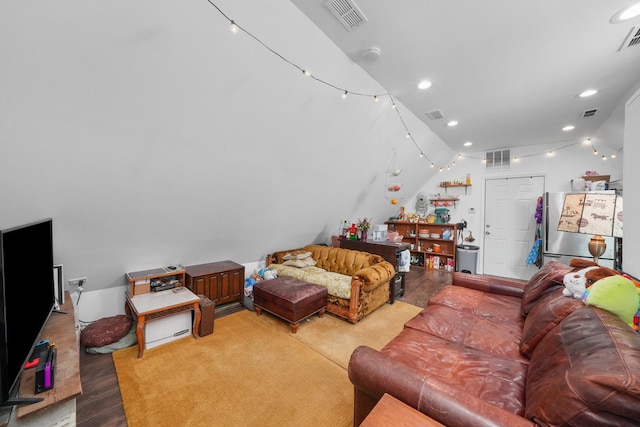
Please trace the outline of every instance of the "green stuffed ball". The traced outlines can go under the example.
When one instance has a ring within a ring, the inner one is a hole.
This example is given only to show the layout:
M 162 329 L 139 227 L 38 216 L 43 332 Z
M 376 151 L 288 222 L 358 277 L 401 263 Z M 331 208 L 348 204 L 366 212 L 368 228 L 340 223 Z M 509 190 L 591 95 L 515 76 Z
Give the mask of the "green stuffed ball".
M 619 275 L 604 278 L 597 281 L 590 287 L 590 291 L 585 300 L 585 304 L 597 307 L 615 314 L 626 323 L 633 327 L 633 322 L 634 316 L 638 310 L 638 293 L 637 289 L 631 280 Z

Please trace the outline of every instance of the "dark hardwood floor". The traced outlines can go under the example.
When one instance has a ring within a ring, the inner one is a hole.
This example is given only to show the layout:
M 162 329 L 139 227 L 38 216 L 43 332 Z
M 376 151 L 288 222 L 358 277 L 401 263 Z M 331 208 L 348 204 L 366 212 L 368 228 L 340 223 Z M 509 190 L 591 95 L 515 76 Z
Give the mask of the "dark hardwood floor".
M 106 427 L 127 426 L 115 369 L 111 354 L 99 355 L 88 354 L 81 348 L 80 357 L 80 370 L 83 393 L 77 400 L 76 418 L 78 427 Z M 405 294 L 397 300 L 421 307 L 425 307 L 428 299 L 444 286 L 451 284 L 452 274 L 447 272 L 413 267 L 405 276 Z M 239 304 L 228 304 L 215 309 L 215 319 L 242 310 Z

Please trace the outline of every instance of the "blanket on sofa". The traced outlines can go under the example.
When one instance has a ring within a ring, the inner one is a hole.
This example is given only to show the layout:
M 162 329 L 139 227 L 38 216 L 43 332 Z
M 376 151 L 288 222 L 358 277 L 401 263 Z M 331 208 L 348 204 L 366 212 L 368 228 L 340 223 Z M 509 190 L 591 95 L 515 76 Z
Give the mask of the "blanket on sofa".
M 351 294 L 351 285 L 352 277 L 338 273 L 330 272 L 318 267 L 313 266 L 301 267 L 297 267 L 281 264 L 269 264 L 268 269 L 276 272 L 278 276 L 291 276 L 310 283 L 321 285 L 327 288 L 329 295 L 350 300 Z

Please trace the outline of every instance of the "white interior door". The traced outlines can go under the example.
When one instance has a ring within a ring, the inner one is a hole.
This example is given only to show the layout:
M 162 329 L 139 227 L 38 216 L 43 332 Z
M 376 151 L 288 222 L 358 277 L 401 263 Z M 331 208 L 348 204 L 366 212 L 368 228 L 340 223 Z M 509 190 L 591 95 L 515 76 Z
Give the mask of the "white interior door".
M 538 197 L 542 197 L 544 190 L 544 177 L 540 176 L 532 177 L 492 179 L 486 180 L 485 191 L 485 216 L 483 270 L 484 274 L 528 280 L 538 270 L 537 266 L 527 264 L 526 259 L 534 243 L 536 223 L 535 218 Z

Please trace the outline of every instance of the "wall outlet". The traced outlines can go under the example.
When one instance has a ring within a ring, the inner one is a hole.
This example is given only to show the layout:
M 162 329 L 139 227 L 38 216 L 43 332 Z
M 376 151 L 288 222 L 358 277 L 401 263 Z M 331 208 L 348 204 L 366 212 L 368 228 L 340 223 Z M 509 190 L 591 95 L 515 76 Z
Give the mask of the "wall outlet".
M 72 286 L 86 286 L 87 278 L 85 277 L 81 277 L 83 278 L 70 279 L 69 281 L 69 285 Z

